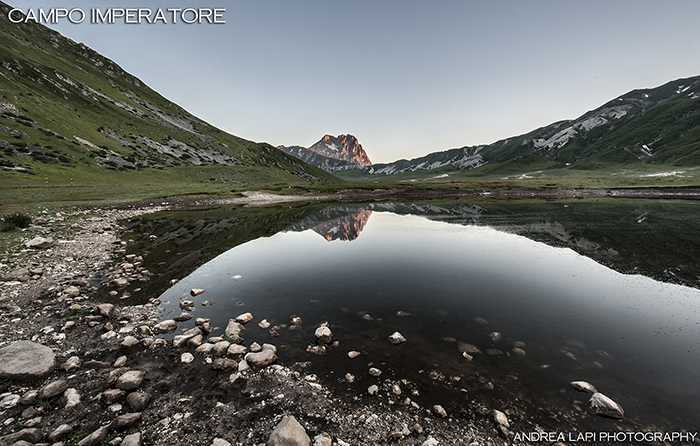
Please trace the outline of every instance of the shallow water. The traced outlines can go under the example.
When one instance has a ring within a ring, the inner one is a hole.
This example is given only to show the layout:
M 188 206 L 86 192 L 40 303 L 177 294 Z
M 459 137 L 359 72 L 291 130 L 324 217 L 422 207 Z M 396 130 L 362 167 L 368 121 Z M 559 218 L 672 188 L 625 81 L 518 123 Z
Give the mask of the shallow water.
M 229 319 L 249 310 L 255 318 L 244 330 L 245 344 L 271 342 L 279 347 L 280 363 L 311 361 L 310 369 L 330 384 L 365 399 L 367 386 L 378 381 L 366 375 L 370 364 L 384 371 L 379 381 L 402 382 L 402 396 L 385 393 L 378 400 L 401 405 L 407 396 L 425 408 L 440 403 L 452 413 L 472 417 L 480 407 L 511 409 L 514 430 L 599 430 L 697 431 L 699 427 L 700 337 L 700 289 L 660 282 L 641 275 L 621 274 L 569 248 L 551 246 L 516 233 L 545 234 L 566 245 L 614 259 L 622 247 L 575 234 L 563 219 L 527 221 L 500 211 L 490 217 L 483 207 L 461 205 L 457 208 L 373 205 L 358 207 L 333 207 L 286 226 L 287 230 L 238 245 L 202 265 L 162 294 L 164 319 L 181 313 L 177 304 L 193 287 L 207 290 L 196 299 L 195 317 L 209 317 L 217 328 L 211 335 L 221 334 Z M 584 407 L 588 395 L 573 391 L 568 382 L 585 379 L 625 408 L 625 418 L 621 422 L 589 415 Z M 322 357 L 306 352 L 306 347 L 314 343 L 313 329 L 327 320 L 339 344 Z M 280 329 L 276 339 L 256 325 L 263 317 Z M 461 355 L 465 342 L 481 349 L 470 362 Z M 303 325 L 293 331 L 284 326 L 292 313 L 302 317 Z M 408 342 L 392 346 L 387 337 L 398 330 Z M 658 271 L 689 270 L 682 265 L 665 265 Z M 356 382 L 348 385 L 342 378 L 348 372 L 357 376 Z M 359 358 L 348 359 L 350 349 L 363 352 Z M 646 211 L 640 210 L 630 221 L 635 224 Z M 206 299 L 216 303 L 208 308 L 198 304 Z M 512 349 L 520 345 L 526 356 Z

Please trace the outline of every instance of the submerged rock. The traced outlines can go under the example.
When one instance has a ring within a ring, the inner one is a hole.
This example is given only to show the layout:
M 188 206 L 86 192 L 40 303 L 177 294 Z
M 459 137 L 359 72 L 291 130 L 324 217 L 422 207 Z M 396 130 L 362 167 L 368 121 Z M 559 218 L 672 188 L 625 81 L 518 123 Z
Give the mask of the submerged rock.
M 323 344 L 327 344 L 331 342 L 333 337 L 332 331 L 330 329 L 327 325 L 322 325 L 315 330 L 315 336 L 318 343 Z
M 575 381 L 570 383 L 571 386 L 578 391 L 582 392 L 586 392 L 592 394 L 597 393 L 597 391 L 595 387 L 591 384 L 587 382 L 583 381 Z
M 586 406 L 594 413 L 601 416 L 618 419 L 622 419 L 624 415 L 624 409 L 617 403 L 605 395 L 600 393 L 594 393 L 591 397 Z
M 395 345 L 405 342 L 406 342 L 406 338 L 397 331 L 398 332 L 395 332 L 391 335 L 389 337 L 390 342 Z

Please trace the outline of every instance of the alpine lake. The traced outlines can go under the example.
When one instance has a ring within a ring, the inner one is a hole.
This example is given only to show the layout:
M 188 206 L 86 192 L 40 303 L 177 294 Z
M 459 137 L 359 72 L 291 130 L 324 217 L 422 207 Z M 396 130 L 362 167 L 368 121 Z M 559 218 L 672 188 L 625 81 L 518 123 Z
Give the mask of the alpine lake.
M 161 212 L 129 220 L 129 251 L 143 255 L 143 265 L 157 276 L 130 299 L 160 297 L 162 321 L 179 315 L 182 297 L 195 301 L 194 318 L 209 318 L 215 327 L 210 336 L 222 336 L 229 320 L 249 311 L 255 317 L 242 332 L 244 345 L 270 343 L 278 346 L 278 362 L 286 366 L 301 362 L 327 386 L 361 404 L 395 405 L 398 410 L 412 410 L 424 417 L 434 404 L 441 404 L 454 419 L 492 418 L 492 408 L 508 412 L 512 431 L 524 432 L 700 432 L 700 201 L 628 200 L 610 198 L 595 200 L 338 204 L 280 204 L 268 206 L 236 206 Z M 624 408 L 622 420 L 595 415 L 585 406 L 590 395 L 572 389 L 571 381 L 587 381 Z M 316 345 L 314 331 L 327 322 L 337 342 L 320 355 L 307 349 Z M 394 346 L 388 339 L 396 331 L 407 340 Z M 180 323 L 176 334 L 195 326 L 193 319 Z M 291 314 L 303 318 L 301 326 L 289 326 Z M 368 375 L 370 366 L 383 371 L 379 378 Z M 380 393 L 371 397 L 366 390 L 375 383 Z M 205 289 L 202 295 L 189 296 L 192 288 Z M 394 382 L 402 388 L 401 396 L 391 392 Z M 267 329 L 257 325 L 265 318 L 272 325 Z M 350 359 L 349 351 L 361 352 Z

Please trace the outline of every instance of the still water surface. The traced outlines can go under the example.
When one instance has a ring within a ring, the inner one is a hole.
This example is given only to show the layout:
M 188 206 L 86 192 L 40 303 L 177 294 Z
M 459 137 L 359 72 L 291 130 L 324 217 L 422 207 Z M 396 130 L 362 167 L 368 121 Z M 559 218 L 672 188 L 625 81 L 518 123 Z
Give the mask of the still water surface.
M 420 215 L 387 212 L 388 207 L 331 208 L 290 226 L 284 231 L 236 246 L 196 269 L 160 296 L 165 303 L 162 318 L 179 315 L 178 301 L 193 288 L 204 288 L 206 293 L 197 297 L 196 317 L 210 318 L 221 334 L 229 319 L 248 311 L 256 317 L 244 330 L 245 344 L 269 342 L 278 345 L 281 364 L 310 360 L 312 370 L 329 384 L 366 399 L 366 387 L 379 381 L 366 375 L 370 364 L 383 370 L 380 380 L 405 381 L 421 392 L 414 400 L 424 407 L 442 403 L 452 413 L 470 417 L 478 407 L 511 409 L 518 426 L 548 430 L 645 430 L 658 431 L 699 430 L 700 336 L 700 289 L 660 282 L 641 275 L 619 273 L 569 248 L 554 247 L 517 234 L 473 223 L 463 215 L 457 222 L 424 212 Z M 585 409 L 586 396 L 571 389 L 569 381 L 586 380 L 626 408 L 625 419 L 618 421 L 592 416 Z M 340 344 L 322 357 L 305 352 L 314 342 L 313 330 L 326 320 Z M 301 328 L 291 331 L 284 326 L 292 313 L 303 317 Z M 275 338 L 256 324 L 265 317 L 281 334 Z M 480 349 L 471 362 L 462 356 L 466 342 Z M 398 346 L 389 344 L 388 336 L 398 330 L 408 341 Z M 348 372 L 357 375 L 356 383 L 347 384 L 342 377 Z M 386 395 L 381 397 L 402 404 L 405 397 Z M 348 359 L 350 349 L 363 352 L 359 358 Z M 211 308 L 198 305 L 203 299 L 216 302 Z M 513 351 L 519 345 L 525 353 Z

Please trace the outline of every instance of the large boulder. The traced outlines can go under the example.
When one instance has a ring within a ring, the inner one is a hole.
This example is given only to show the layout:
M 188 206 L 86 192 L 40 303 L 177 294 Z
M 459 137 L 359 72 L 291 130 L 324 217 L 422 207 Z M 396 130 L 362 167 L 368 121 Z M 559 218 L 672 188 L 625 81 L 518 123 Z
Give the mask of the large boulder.
M 56 364 L 55 355 L 50 348 L 40 344 L 29 341 L 19 341 L 0 349 L 0 378 L 7 378 L 20 381 L 30 381 L 46 377 L 52 373 Z
M 305 431 L 305 430 L 293 416 L 284 416 L 282 420 L 275 428 L 271 434 L 267 443 L 266 446 L 311 446 L 311 440 Z

